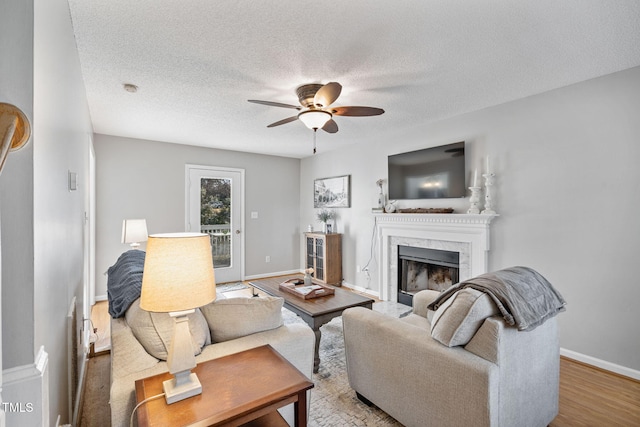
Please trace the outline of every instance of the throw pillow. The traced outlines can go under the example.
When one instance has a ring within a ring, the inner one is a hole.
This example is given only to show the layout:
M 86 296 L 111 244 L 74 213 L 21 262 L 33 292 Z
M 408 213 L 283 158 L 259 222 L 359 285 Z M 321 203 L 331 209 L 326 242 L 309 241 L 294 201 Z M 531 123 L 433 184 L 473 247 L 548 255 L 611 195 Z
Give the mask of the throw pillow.
M 209 326 L 213 343 L 228 341 L 255 333 L 277 328 L 282 325 L 282 310 L 284 299 L 275 297 L 267 296 L 265 297 L 239 297 L 217 300 L 201 308 L 203 314 Z
M 125 314 L 125 318 L 134 335 L 147 352 L 156 358 L 162 360 L 167 360 L 168 352 L 175 322 L 174 318 L 170 317 L 168 313 L 163 313 L 151 312 L 141 309 L 139 305 L 140 298 L 133 302 Z M 191 336 L 194 355 L 200 354 L 202 347 L 211 343 L 209 329 L 206 321 L 200 310 L 196 309 L 194 313 L 188 315 Z
M 465 345 L 471 340 L 486 318 L 500 313 L 490 296 L 483 292 L 469 288 L 464 288 L 457 292 L 448 299 L 435 311 L 431 324 L 431 333 L 433 338 L 445 345 L 449 347 Z

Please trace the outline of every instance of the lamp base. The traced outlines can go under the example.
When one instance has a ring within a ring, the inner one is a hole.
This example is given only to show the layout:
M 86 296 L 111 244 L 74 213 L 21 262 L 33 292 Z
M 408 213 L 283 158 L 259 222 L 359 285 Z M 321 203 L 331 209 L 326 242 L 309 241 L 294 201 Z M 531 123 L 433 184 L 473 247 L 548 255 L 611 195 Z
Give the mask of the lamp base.
M 202 386 L 196 374 L 187 370 L 175 374 L 175 377 L 163 382 L 163 388 L 165 395 L 166 403 L 171 404 L 202 393 Z

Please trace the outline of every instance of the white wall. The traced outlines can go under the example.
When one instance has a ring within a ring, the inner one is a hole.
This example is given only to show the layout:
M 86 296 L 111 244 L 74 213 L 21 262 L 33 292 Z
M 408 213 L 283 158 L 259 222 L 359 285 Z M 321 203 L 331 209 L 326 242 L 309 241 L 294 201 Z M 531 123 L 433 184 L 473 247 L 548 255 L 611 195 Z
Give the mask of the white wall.
M 419 126 L 407 134 L 400 134 L 391 141 L 361 141 L 354 146 L 304 159 L 301 166 L 301 228 L 315 221 L 311 185 L 315 178 L 346 174 L 352 175 L 352 208 L 339 210 L 338 232 L 343 232 L 343 272 L 346 283 L 379 291 L 376 262 L 371 263 L 371 281 L 362 273 L 356 273 L 356 265 L 364 266 L 370 258 L 373 221 L 370 211 L 376 194 L 376 180 L 387 176 L 386 157 L 390 154 L 466 140 L 468 177 L 475 167 L 482 168 L 485 157 L 490 155 L 497 178 L 496 209 L 501 216 L 492 223 L 490 270 L 525 264 L 536 269 L 552 282 L 568 301 L 567 311 L 560 314 L 561 346 L 565 349 L 635 370 L 640 370 L 640 342 L 638 336 L 640 290 L 635 266 L 640 258 L 638 213 L 640 209 L 640 169 L 637 165 L 640 155 L 640 71 L 639 67 L 629 70 L 483 110 Z M 458 213 L 467 211 L 467 199 L 459 200 L 401 202 L 399 206 L 454 207 Z
M 9 154 L 0 179 L 0 205 L 2 221 L 2 331 L 3 369 L 10 368 L 32 362 L 34 357 L 33 316 L 34 279 L 33 258 L 33 137 L 30 142 L 20 150 Z M 0 57 L 12 60 L 0 60 L 0 101 L 13 104 L 22 110 L 33 124 L 33 1 L 9 0 L 1 2 L 0 17 Z
M 46 363 L 48 372 L 37 390 L 31 385 L 23 386 L 33 379 L 14 377 L 15 391 L 19 391 L 21 401 L 27 400 L 37 408 L 33 413 L 43 412 L 44 420 L 34 420 L 27 414 L 7 413 L 7 425 L 54 425 L 59 414 L 62 422 L 70 422 L 68 407 L 68 364 L 66 317 L 72 297 L 76 296 L 82 301 L 84 260 L 83 255 L 84 210 L 87 188 L 82 185 L 87 182 L 88 150 L 92 131 L 67 0 L 43 0 L 27 1 L 3 0 L 0 15 L 1 40 L 0 49 L 1 60 L 0 99 L 17 105 L 26 112 L 31 121 L 33 132 L 32 140 L 23 150 L 11 154 L 0 180 L 0 199 L 2 203 L 2 334 L 3 368 L 18 372 L 28 372 L 36 362 L 36 354 L 43 346 L 48 356 Z M 67 188 L 67 175 L 69 170 L 77 172 L 80 185 L 78 192 L 70 193 Z M 10 403 L 13 390 L 8 387 L 2 398 Z
M 67 0 L 37 0 L 35 4 L 34 71 L 34 261 L 35 282 L 34 303 L 35 336 L 34 352 L 43 346 L 49 354 L 49 391 L 50 421 L 53 426 L 59 414 L 62 422 L 72 422 L 68 417 L 68 361 L 71 356 L 67 351 L 67 313 L 74 295 L 78 303 L 77 311 L 81 322 L 83 311 L 83 294 L 86 277 L 84 273 L 85 221 L 85 210 L 89 194 L 89 154 L 92 130 L 84 85 Z M 68 172 L 78 173 L 78 191 L 68 191 Z
M 107 296 L 107 278 L 104 274 L 123 252 L 129 249 L 128 245 L 120 244 L 122 219 L 131 218 L 146 218 L 149 233 L 184 231 L 185 217 L 185 164 L 192 164 L 245 169 L 245 276 L 256 276 L 298 269 L 299 239 L 299 160 L 288 158 L 253 154 L 102 135 L 96 134 L 95 141 L 97 177 L 96 296 Z M 258 212 L 258 219 L 251 219 L 250 214 L 253 210 Z M 271 257 L 270 264 L 265 262 L 266 255 Z
M 33 231 L 31 227 L 33 202 L 32 163 L 33 148 L 30 141 L 22 150 L 10 153 L 0 177 L 0 250 L 0 274 L 0 313 L 2 317 L 0 333 L 0 370 L 32 361 L 33 335 L 29 333 L 33 328 L 33 306 L 29 303 L 33 297 L 33 251 L 32 247 Z M 23 111 L 32 122 L 33 116 L 32 100 L 33 94 L 33 2 L 18 0 L 3 0 L 0 4 L 0 57 L 12 60 L 0 60 L 0 101 L 15 105 Z M 6 389 L 4 375 L 0 375 L 0 401 L 7 402 L 11 394 Z M 4 425 L 4 411 L 0 408 L 0 424 Z

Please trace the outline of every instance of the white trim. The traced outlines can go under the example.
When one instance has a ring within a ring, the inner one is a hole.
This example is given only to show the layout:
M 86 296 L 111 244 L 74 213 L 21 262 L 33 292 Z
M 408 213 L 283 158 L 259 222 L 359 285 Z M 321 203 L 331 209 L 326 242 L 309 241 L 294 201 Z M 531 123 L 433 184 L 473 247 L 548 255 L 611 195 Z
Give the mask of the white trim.
M 640 371 L 619 365 L 600 359 L 562 348 L 560 348 L 560 354 L 568 358 L 608 371 L 627 377 L 637 380 L 640 380 Z
M 88 361 L 87 355 L 83 351 L 83 362 L 81 365 L 81 371 L 79 375 L 79 382 L 76 393 L 75 401 L 77 402 L 76 406 L 73 410 L 73 414 L 72 418 L 76 423 L 80 423 L 78 418 L 81 414 L 80 409 L 83 403 L 84 399 L 84 393 L 86 385 L 86 376 Z M 58 424 L 60 419 L 60 414 L 58 417 Z
M 86 253 L 87 273 L 87 283 L 85 287 L 85 299 L 84 310 L 89 310 L 83 315 L 90 316 L 90 307 L 95 304 L 96 278 L 96 262 L 95 260 L 96 248 L 96 160 L 92 134 L 88 139 L 88 156 L 88 177 L 89 181 L 87 199 L 88 197 L 88 204 L 85 215 L 85 219 L 88 223 L 87 244 Z
M 294 269 L 296 270 L 291 270 L 276 272 L 272 272 L 259 274 L 255 275 L 245 276 L 245 281 L 252 280 L 261 279 L 265 278 L 281 276 L 294 274 L 298 273 L 302 273 L 302 270 Z
M 382 299 L 380 297 L 380 292 L 375 290 L 369 289 L 349 283 L 343 280 L 342 285 L 343 287 L 362 293 L 369 295 L 378 299 Z
M 32 404 L 33 412 L 5 412 L 6 425 L 34 425 L 49 426 L 49 390 L 48 367 L 48 355 L 43 346 L 39 350 L 33 363 L 3 370 L 3 396 L 4 402 L 11 402 L 25 405 Z
M 452 224 L 469 227 L 475 227 L 479 225 L 484 226 L 489 226 L 493 219 L 500 215 L 464 214 L 410 214 L 394 213 L 392 214 L 374 214 L 378 224 L 390 223 L 391 224 L 404 224 L 408 225 L 415 224 L 435 224 L 452 225 Z
M 10 368 L 3 371 L 3 385 L 7 387 L 25 381 L 41 377 L 48 364 L 48 354 L 44 351 L 44 347 L 41 347 L 35 359 L 34 363 Z
M 108 296 L 106 295 L 97 295 L 96 294 L 95 299 L 96 302 L 101 301 L 106 301 L 108 300 Z

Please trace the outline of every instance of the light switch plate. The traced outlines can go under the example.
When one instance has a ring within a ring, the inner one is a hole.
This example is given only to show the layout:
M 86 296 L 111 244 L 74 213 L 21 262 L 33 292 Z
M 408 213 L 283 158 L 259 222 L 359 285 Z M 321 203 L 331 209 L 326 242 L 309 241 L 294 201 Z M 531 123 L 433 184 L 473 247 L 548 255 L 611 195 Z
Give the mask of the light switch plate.
M 76 191 L 77 189 L 77 173 L 69 171 L 68 174 L 68 185 L 69 191 Z

